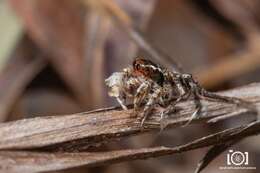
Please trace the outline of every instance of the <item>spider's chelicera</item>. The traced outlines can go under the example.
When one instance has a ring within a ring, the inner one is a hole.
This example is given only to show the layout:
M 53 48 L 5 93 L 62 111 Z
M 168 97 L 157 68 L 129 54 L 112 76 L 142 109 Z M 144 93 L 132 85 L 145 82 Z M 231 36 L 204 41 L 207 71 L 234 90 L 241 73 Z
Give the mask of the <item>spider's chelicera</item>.
M 134 115 L 139 115 L 140 113 L 142 118 L 141 123 L 141 127 L 156 104 L 164 108 L 161 114 L 161 120 L 167 114 L 174 111 L 177 103 L 187 100 L 191 97 L 193 98 L 196 109 L 188 122 L 199 116 L 202 108 L 201 99 L 206 99 L 216 101 L 229 103 L 244 107 L 249 110 L 255 112 L 255 109 L 253 105 L 241 99 L 232 97 L 222 96 L 207 91 L 201 87 L 197 81 L 195 81 L 191 74 L 185 74 L 171 71 L 156 64 L 149 60 L 141 58 L 136 58 L 131 67 L 124 68 L 122 72 L 115 72 L 105 81 L 107 86 L 109 87 L 109 95 L 116 98 L 123 109 L 127 110 L 126 102 L 127 98 L 133 100 L 134 108 Z

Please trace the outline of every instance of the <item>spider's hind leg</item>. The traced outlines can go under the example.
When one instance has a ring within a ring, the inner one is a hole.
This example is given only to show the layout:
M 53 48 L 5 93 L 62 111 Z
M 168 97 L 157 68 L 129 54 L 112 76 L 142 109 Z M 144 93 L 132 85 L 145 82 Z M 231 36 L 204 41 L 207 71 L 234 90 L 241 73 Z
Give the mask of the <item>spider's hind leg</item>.
M 196 89 L 194 89 L 192 90 L 194 97 L 195 111 L 193 112 L 189 120 L 183 125 L 185 126 L 189 124 L 190 124 L 191 121 L 200 116 L 202 108 L 202 106 L 200 98 L 198 92 L 197 93 Z
M 182 95 L 181 95 L 175 100 L 170 101 L 169 105 L 165 108 L 165 110 L 161 112 L 160 116 L 160 120 L 163 120 L 165 115 L 169 114 L 175 111 L 176 111 L 176 104 L 177 104 L 183 100 L 188 99 L 191 93 L 190 91 L 186 92 L 183 92 Z
M 199 98 L 212 101 L 218 102 L 222 102 L 237 105 L 235 106 L 241 107 L 247 109 L 247 111 L 256 115 L 257 115 L 257 111 L 258 112 L 254 104 L 251 103 L 239 98 L 235 97 L 231 97 L 219 95 L 208 91 L 203 88 L 195 81 L 191 78 L 190 83 L 196 91 L 197 94 L 196 94 Z
M 193 95 L 195 107 L 195 111 L 192 114 L 189 120 L 183 125 L 185 126 L 189 124 L 190 124 L 190 122 L 199 116 L 200 116 L 202 108 L 201 100 L 199 90 L 200 92 L 200 87 L 197 82 L 193 80 L 192 75 L 188 74 L 182 74 L 180 77 L 181 82 L 182 80 L 182 85 L 179 86 L 182 86 L 177 88 L 184 88 L 183 92 L 184 90 L 186 93 L 186 98 L 185 96 L 186 101 L 190 96 L 191 95 Z
M 180 97 L 175 100 L 171 101 L 169 105 L 164 109 L 166 110 L 163 110 L 160 114 L 160 121 L 162 121 L 164 119 L 165 115 L 169 114 L 173 112 L 175 112 L 176 108 L 177 107 L 175 107 L 177 103 L 179 103 L 182 99 L 182 97 Z
M 251 113 L 257 114 L 257 110 L 255 106 L 251 103 L 239 98 L 235 97 L 231 97 L 219 95 L 205 90 L 206 89 L 201 88 L 200 91 L 200 95 L 205 99 L 219 102 L 223 102 L 231 104 L 234 104 L 240 107 L 246 108 L 249 112 L 253 112 Z

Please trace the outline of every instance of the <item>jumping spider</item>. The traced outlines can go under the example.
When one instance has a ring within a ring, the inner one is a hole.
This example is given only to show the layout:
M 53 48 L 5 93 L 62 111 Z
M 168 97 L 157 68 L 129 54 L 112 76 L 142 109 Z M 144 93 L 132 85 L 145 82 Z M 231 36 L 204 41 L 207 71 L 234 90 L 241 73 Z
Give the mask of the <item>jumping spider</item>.
M 128 67 L 123 70 L 123 72 L 118 72 L 114 73 L 105 81 L 109 88 L 110 88 L 109 95 L 116 98 L 119 103 L 123 109 L 127 110 L 126 104 L 126 99 L 132 99 L 134 106 L 134 114 L 137 115 L 140 111 L 142 115 L 141 125 L 142 127 L 149 114 L 156 104 L 164 108 L 161 114 L 161 121 L 165 115 L 175 110 L 176 104 L 182 101 L 188 100 L 192 95 L 196 109 L 192 115 L 188 123 L 195 118 L 198 117 L 202 108 L 201 99 L 205 99 L 214 101 L 223 102 L 234 104 L 241 106 L 251 111 L 255 112 L 254 106 L 247 102 L 238 98 L 223 96 L 218 95 L 207 91 L 201 87 L 197 81 L 193 78 L 191 74 L 184 74 L 176 72 L 173 72 L 154 63 L 149 60 L 141 58 L 136 58 L 133 62 L 132 67 Z M 145 108 L 141 109 L 143 104 Z

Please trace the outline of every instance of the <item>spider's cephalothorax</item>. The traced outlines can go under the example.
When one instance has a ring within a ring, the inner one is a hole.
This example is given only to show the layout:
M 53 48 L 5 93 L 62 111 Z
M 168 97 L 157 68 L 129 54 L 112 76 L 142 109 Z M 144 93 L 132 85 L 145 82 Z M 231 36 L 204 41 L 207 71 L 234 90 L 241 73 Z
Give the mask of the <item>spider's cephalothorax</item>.
M 151 79 L 161 86 L 162 86 L 164 81 L 164 77 L 163 73 L 162 68 L 158 65 L 149 60 L 144 59 L 140 58 L 136 58 L 133 62 L 133 68 L 135 73 L 139 74 L 143 75 L 143 76 Z
M 113 73 L 107 80 L 106 78 L 106 83 L 110 89 L 109 95 L 115 97 L 116 97 L 122 108 L 127 109 L 125 105 L 126 100 L 129 99 L 133 100 L 135 114 L 142 113 L 142 117 L 141 126 L 142 126 L 151 111 L 156 104 L 164 108 L 161 114 L 161 119 L 167 114 L 175 110 L 175 105 L 181 101 L 187 100 L 192 97 L 193 98 L 196 109 L 192 115 L 188 123 L 199 115 L 202 107 L 200 99 L 204 99 L 235 104 L 239 106 L 242 106 L 250 110 L 255 112 L 255 107 L 243 100 L 237 98 L 231 97 L 221 96 L 207 91 L 200 86 L 193 78 L 191 74 L 185 74 L 173 72 L 154 63 L 149 60 L 141 58 L 136 58 L 133 63 L 132 67 L 125 68 L 122 72 Z M 142 104 L 144 106 L 142 109 Z

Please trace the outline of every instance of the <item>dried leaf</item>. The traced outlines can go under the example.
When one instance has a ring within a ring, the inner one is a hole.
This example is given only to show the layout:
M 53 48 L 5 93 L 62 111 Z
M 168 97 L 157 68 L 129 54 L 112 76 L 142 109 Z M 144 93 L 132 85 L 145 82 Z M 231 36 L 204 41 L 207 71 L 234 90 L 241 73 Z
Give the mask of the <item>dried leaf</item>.
M 104 97 L 106 90 L 104 87 L 104 79 L 114 71 L 121 69 L 127 64 L 131 63 L 133 58 L 137 52 L 137 48 L 122 30 L 121 28 L 120 28 L 109 20 L 109 17 L 105 15 L 95 8 L 96 6 L 89 8 L 91 6 L 87 6 L 88 12 L 86 19 L 87 28 L 86 45 L 86 54 L 85 56 L 87 64 L 87 74 L 88 90 L 92 91 L 89 99 L 94 100 L 90 103 L 92 108 L 96 108 L 102 106 L 106 100 Z M 153 11 L 153 8 L 156 0 L 145 1 L 145 0 L 134 1 L 116 0 L 115 4 L 119 5 L 126 13 L 134 24 L 139 27 L 143 29 L 146 25 Z M 87 0 L 87 4 L 99 3 L 99 1 L 95 1 Z
M 226 143 L 213 146 L 206 154 L 200 162 L 199 162 L 195 171 L 195 173 L 199 173 L 206 168 L 208 164 L 209 164 L 217 157 L 228 148 L 238 142 L 238 140 L 234 140 L 234 141 L 231 140 Z
M 4 69 L 0 76 L 0 84 L 1 82 L 0 89 L 1 92 L 0 97 L 0 122 L 7 120 L 8 112 L 9 114 L 14 104 L 22 94 L 27 86 L 32 80 L 45 66 L 47 62 L 43 58 L 39 57 L 40 55 L 35 46 L 33 46 L 31 41 L 24 37 L 19 43 L 17 48 L 11 57 L 7 65 Z
M 18 15 L 22 20 L 28 33 L 44 52 L 48 54 L 50 61 L 74 93 L 83 105 L 87 103 L 86 86 L 86 80 L 85 63 L 83 55 L 84 51 L 84 14 L 83 16 L 79 5 L 76 1 L 66 0 L 61 1 L 45 0 L 46 1 L 37 0 L 33 1 L 29 0 L 9 0 Z
M 135 118 L 131 116 L 132 110 L 124 111 L 113 108 L 95 111 L 87 113 L 83 113 L 56 117 L 54 116 L 33 118 L 16 121 L 8 123 L 4 123 L 0 125 L 0 149 L 29 149 L 46 147 L 50 147 L 54 150 L 72 150 L 74 145 L 78 146 L 77 150 L 81 149 L 85 150 L 89 147 L 98 145 L 103 142 L 122 137 L 141 133 L 146 131 L 160 128 L 160 112 L 154 112 L 146 123 L 144 131 L 140 126 L 140 122 Z M 247 112 L 245 109 L 234 109 L 234 105 L 212 102 L 203 102 L 203 106 L 208 109 L 201 112 L 204 115 L 192 122 L 204 122 L 216 117 L 231 114 L 234 116 Z M 182 125 L 188 121 L 190 116 L 194 111 L 194 105 L 191 101 L 180 103 L 179 106 L 185 108 L 173 116 L 170 116 L 163 121 L 170 126 L 176 127 Z M 225 95 L 240 97 L 258 104 L 260 99 L 259 84 L 253 84 L 241 88 L 226 92 Z
M 0 171 L 9 172 L 19 172 L 23 171 L 30 172 L 38 172 L 56 170 L 61 170 L 74 167 L 83 166 L 96 166 L 100 165 L 117 163 L 127 161 L 131 161 L 139 159 L 144 159 L 177 153 L 185 152 L 187 151 L 212 145 L 216 145 L 230 141 L 244 138 L 248 136 L 255 135 L 260 133 L 260 122 L 258 121 L 246 125 L 234 128 L 229 129 L 207 136 L 201 138 L 193 141 L 186 144 L 175 147 L 162 147 L 162 146 L 150 148 L 133 149 L 104 152 L 94 152 L 64 153 L 51 153 L 41 152 L 19 151 L 0 151 Z

